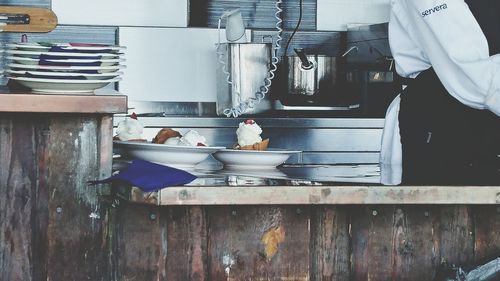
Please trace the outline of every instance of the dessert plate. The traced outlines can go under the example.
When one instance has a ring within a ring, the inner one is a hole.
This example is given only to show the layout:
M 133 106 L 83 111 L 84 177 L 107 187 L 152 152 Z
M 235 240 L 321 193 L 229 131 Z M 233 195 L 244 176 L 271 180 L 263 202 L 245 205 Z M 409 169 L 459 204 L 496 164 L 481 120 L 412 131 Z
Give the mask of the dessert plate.
M 99 59 L 95 60 L 89 59 L 47 59 L 41 60 L 37 58 L 33 58 L 13 56 L 8 56 L 7 59 L 15 61 L 17 63 L 31 65 L 38 65 L 61 66 L 113 66 L 125 61 L 125 59 Z
M 7 77 L 10 79 L 14 80 L 20 84 L 30 89 L 34 92 L 45 93 L 49 94 L 68 93 L 87 93 L 92 92 L 97 89 L 101 88 L 112 82 L 117 82 L 121 80 L 121 78 L 116 78 L 104 80 L 82 80 L 78 79 L 74 80 L 64 79 L 47 79 L 39 78 L 17 77 Z
M 126 49 L 126 47 L 113 45 L 95 44 L 67 43 L 55 43 L 42 42 L 38 43 L 19 43 L 7 44 L 7 47 L 12 48 L 27 50 L 40 50 L 38 51 L 47 50 L 45 51 L 56 49 L 63 51 L 88 52 L 108 52 L 106 53 L 114 52 L 118 52 L 122 50 Z
M 160 164 L 178 168 L 194 168 L 194 166 L 206 159 L 210 155 L 215 152 L 226 148 L 222 147 L 197 146 L 197 147 L 158 144 L 147 142 L 121 141 L 114 141 L 114 148 L 117 148 L 117 152 L 127 158 L 138 159 L 144 160 Z
M 11 68 L 20 69 L 27 69 L 50 70 L 69 71 L 88 70 L 92 70 L 102 72 L 110 72 L 117 71 L 117 70 L 125 68 L 125 66 L 123 65 L 109 66 L 63 66 L 41 65 L 34 65 L 22 64 L 10 63 L 7 65 Z
M 246 150 L 224 149 L 214 153 L 213 157 L 224 164 L 224 169 L 250 169 L 254 170 L 259 169 L 273 169 L 277 166 L 284 163 L 291 155 L 302 152 L 300 151 L 293 151 L 277 149 L 269 149 L 264 151 Z
M 85 58 L 91 58 L 95 59 L 104 58 L 118 58 L 124 53 L 94 53 L 90 54 L 86 53 L 68 52 L 63 52 L 41 51 L 35 51 L 13 50 L 7 50 L 6 53 L 10 55 L 16 55 L 22 57 L 26 57 L 37 58 L 43 55 L 49 57 L 56 57 L 54 58 L 62 57 Z
M 89 80 L 102 80 L 111 79 L 123 75 L 123 72 L 94 73 L 67 72 L 42 71 L 38 71 L 34 70 L 33 71 L 19 70 L 15 70 L 7 69 L 6 72 L 13 75 L 13 76 L 20 77 L 42 78 L 49 79 L 74 79 L 81 78 Z

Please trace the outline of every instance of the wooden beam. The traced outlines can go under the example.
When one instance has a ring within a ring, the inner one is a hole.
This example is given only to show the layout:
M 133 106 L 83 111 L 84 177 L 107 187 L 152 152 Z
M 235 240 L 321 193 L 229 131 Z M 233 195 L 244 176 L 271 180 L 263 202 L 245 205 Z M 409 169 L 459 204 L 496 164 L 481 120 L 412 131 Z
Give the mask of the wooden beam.
M 157 195 L 159 205 L 270 205 L 293 204 L 317 205 L 340 204 L 500 204 L 500 186 L 270 186 L 248 187 L 224 187 L 206 186 L 202 187 L 190 186 L 171 187 L 160 190 Z
M 34 113 L 103 113 L 110 114 L 127 112 L 127 96 L 123 95 L 119 95 L 115 90 L 102 95 L 43 95 L 28 93 L 0 93 L 0 112 L 25 113 L 31 112 Z

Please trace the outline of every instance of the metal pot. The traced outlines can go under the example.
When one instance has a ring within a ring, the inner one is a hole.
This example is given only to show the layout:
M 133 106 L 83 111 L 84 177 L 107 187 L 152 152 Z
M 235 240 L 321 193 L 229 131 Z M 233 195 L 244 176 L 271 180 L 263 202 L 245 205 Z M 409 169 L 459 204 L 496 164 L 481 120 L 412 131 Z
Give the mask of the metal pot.
M 300 49 L 295 49 L 297 55 L 287 57 L 287 81 L 288 87 L 285 99 L 297 102 L 313 103 L 324 102 L 330 96 L 334 94 L 337 83 L 337 57 L 318 55 L 307 55 Z

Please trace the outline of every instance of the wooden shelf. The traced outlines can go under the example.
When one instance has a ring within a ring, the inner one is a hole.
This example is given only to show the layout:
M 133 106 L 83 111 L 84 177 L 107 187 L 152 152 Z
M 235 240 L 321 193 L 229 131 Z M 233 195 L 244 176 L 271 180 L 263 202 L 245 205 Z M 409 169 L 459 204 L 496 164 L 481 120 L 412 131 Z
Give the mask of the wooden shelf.
M 156 193 L 137 196 L 133 196 L 132 201 L 144 203 L 163 205 L 287 205 L 326 205 L 349 204 L 500 204 L 500 186 L 362 186 L 284 186 L 232 187 L 185 186 L 183 187 L 171 187 L 163 189 Z
M 110 90 L 102 91 L 97 91 L 95 95 L 56 94 L 35 94 L 27 92 L 10 92 L 5 89 L 0 89 L 0 113 L 4 112 L 17 113 L 95 113 L 104 114 L 127 113 L 127 96 L 119 94 L 117 91 Z

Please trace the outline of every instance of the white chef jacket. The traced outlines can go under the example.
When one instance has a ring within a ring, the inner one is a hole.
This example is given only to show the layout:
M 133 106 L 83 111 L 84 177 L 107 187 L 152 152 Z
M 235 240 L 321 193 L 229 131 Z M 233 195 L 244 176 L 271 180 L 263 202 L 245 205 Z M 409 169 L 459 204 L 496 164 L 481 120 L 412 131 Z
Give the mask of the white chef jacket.
M 389 25 L 389 43 L 395 62 L 397 73 L 403 77 L 414 78 L 421 72 L 432 66 L 443 85 L 452 96 L 464 104 L 473 108 L 490 110 L 500 117 L 500 55 L 490 56 L 487 40 L 480 27 L 464 0 L 391 0 L 391 11 Z M 384 131 L 382 138 L 380 161 L 382 172 L 382 184 L 401 184 L 402 168 L 402 152 L 398 120 L 400 99 L 398 95 L 388 108 L 386 115 Z

